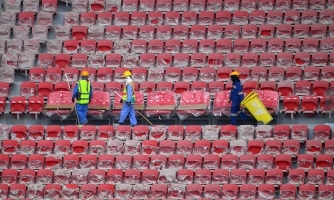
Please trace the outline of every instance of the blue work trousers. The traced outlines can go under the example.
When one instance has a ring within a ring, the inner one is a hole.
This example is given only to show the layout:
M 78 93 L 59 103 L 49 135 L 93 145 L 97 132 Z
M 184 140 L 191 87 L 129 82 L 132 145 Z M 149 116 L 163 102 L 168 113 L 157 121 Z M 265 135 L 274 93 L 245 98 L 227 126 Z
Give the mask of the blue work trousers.
M 82 104 L 76 103 L 76 111 L 79 121 L 80 125 L 86 122 L 87 120 L 86 116 L 87 114 L 88 108 L 88 104 Z
M 238 101 L 232 101 L 231 110 L 231 123 L 232 125 L 236 125 L 237 119 L 238 116 L 242 118 L 245 122 L 246 121 L 248 120 L 248 116 L 244 113 L 243 112 L 239 112 L 240 110 L 240 102 Z
M 137 122 L 135 114 L 136 112 L 134 108 L 134 105 L 128 105 L 127 103 L 123 103 L 123 105 L 120 116 L 119 123 L 124 123 L 124 122 L 128 115 L 129 116 L 130 122 L 132 126 L 136 126 L 137 124 Z

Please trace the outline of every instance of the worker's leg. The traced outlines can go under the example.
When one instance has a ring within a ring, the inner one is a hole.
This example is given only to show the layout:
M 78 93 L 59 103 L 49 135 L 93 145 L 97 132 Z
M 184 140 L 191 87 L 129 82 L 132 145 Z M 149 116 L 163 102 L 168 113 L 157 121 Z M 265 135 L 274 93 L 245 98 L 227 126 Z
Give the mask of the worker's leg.
M 245 121 L 248 121 L 249 119 L 247 115 L 243 112 L 241 112 L 237 115 L 240 117 Z
M 136 126 L 137 124 L 136 115 L 135 117 L 136 112 L 132 104 L 131 106 L 129 115 L 130 121 L 131 126 Z
M 88 105 L 86 104 L 80 104 L 76 103 L 76 110 L 80 125 L 81 124 L 82 124 L 86 122 L 87 121 L 86 116 L 87 111 L 88 109 Z
M 132 106 L 129 106 L 125 103 L 123 103 L 123 106 L 121 111 L 120 118 L 118 122 L 120 123 L 124 123 L 124 122 L 126 118 L 129 114 L 131 107 Z
M 238 102 L 233 102 L 232 100 L 231 111 L 231 123 L 232 125 L 236 125 L 239 108 L 239 106 Z

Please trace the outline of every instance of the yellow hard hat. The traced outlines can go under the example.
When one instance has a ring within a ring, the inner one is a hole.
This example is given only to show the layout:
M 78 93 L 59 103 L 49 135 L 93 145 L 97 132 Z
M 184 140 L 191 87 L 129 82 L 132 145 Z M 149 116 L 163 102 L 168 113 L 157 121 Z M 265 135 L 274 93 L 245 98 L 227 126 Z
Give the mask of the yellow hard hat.
M 132 76 L 132 73 L 129 71 L 124 71 L 123 76 L 123 78 L 130 76 Z
M 230 74 L 230 76 L 234 76 L 233 75 L 239 76 L 240 75 L 239 72 L 235 71 L 232 71 Z
M 89 73 L 87 71 L 83 71 L 81 75 L 84 76 L 89 76 Z

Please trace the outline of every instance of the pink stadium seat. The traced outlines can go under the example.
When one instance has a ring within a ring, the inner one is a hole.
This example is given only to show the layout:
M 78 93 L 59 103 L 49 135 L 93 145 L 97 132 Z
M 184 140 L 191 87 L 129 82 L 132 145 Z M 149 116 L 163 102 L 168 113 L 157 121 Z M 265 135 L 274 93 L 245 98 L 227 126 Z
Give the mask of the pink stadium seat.
M 191 154 L 193 150 L 193 143 L 189 140 L 179 140 L 177 143 L 176 149 L 176 153 L 180 154 L 187 155 Z
M 238 198 L 239 190 L 238 185 L 236 184 L 226 184 L 222 186 L 222 196 L 223 198 L 232 199 L 236 199 Z
M 54 90 L 55 92 L 64 91 L 70 91 L 69 84 L 68 82 L 58 82 L 57 83 L 56 82 L 54 86 Z
M 107 26 L 105 32 L 105 38 L 108 39 L 120 39 L 121 35 L 121 28 L 122 27 L 118 26 L 114 25 L 116 26 Z
M 12 154 L 11 161 L 11 168 L 14 169 L 24 169 L 26 168 L 27 160 L 27 156 L 22 154 L 14 154 L 13 156 Z
M 232 171 L 231 169 L 230 176 L 230 183 L 233 184 L 239 184 L 237 185 L 245 184 L 247 179 L 247 171 L 243 169 L 233 169 Z
M 219 155 L 213 155 L 209 154 L 209 155 L 204 156 L 203 164 L 203 168 L 209 169 L 211 170 L 218 169 L 220 165 L 220 159 Z
M 82 42 L 81 40 L 80 49 L 80 53 L 85 54 L 95 54 L 96 48 L 96 41 L 94 40 L 83 40 Z
M 268 140 L 266 143 L 265 153 L 266 152 L 268 154 L 274 155 L 281 154 L 282 150 L 282 142 L 278 140 Z
M 245 94 L 246 95 L 253 91 L 254 90 L 257 84 L 257 82 L 255 81 L 246 81 L 243 85 L 243 91 Z
M 165 13 L 165 25 L 174 26 L 179 25 L 180 18 L 180 14 L 179 12 L 169 11 Z
M 79 155 L 76 155 L 73 154 L 69 155 L 65 155 L 63 161 L 64 169 L 75 170 L 73 169 L 78 169 L 79 165 Z
M 146 50 L 150 53 L 163 53 L 164 43 L 164 41 L 162 40 L 150 40 L 148 43 L 148 50 Z
M 279 54 L 278 52 L 277 59 L 277 66 L 280 66 L 285 68 L 289 67 L 293 65 L 293 54 L 290 52 L 280 52 Z
M 281 38 L 271 38 L 270 40 L 269 38 L 268 45 L 268 51 L 273 53 L 276 52 L 282 52 L 284 49 L 284 40 Z M 271 56 L 271 58 L 274 60 L 270 62 L 272 63 L 266 63 L 264 64 L 268 64 L 263 66 L 266 66 L 270 65 L 270 66 L 275 64 L 275 56 Z M 267 55 L 271 55 L 273 54 L 268 54 L 267 52 Z M 262 54 L 265 54 L 266 55 L 264 51 Z M 262 66 L 264 65 L 260 65 Z
M 333 185 L 334 171 L 334 170 L 328 170 L 327 173 L 327 185 Z
M 156 30 L 156 38 L 162 40 L 167 40 L 172 38 L 172 27 L 170 26 L 164 25 L 166 26 L 158 26 Z
M 290 38 L 292 34 L 292 26 L 289 24 L 278 24 L 276 30 L 276 37 L 281 39 L 286 38 Z M 281 49 L 284 50 L 284 48 Z M 274 38 L 273 40 L 275 40 Z M 278 39 L 277 41 L 279 41 Z
M 157 26 L 162 25 L 163 21 L 163 13 L 161 12 L 150 12 L 147 17 L 148 21 L 147 22 L 148 25 L 156 26 L 157 24 Z
M 79 136 L 79 128 L 77 126 L 71 125 L 67 125 L 69 126 L 64 126 L 63 133 L 64 131 L 63 139 L 71 140 L 75 139 L 73 140 L 77 140 Z
M 234 51 L 238 53 L 244 53 L 248 51 L 249 47 L 249 41 L 247 39 L 241 38 L 239 39 L 235 39 L 234 42 Z
M 255 53 L 244 53 L 244 54 L 242 58 L 242 62 L 245 67 L 247 67 L 251 68 L 257 66 L 258 60 L 258 55 Z
M 213 24 L 214 16 L 214 12 L 210 11 L 201 11 L 198 16 L 198 20 L 197 18 L 198 22 L 196 22 L 200 25 L 211 25 Z
M 318 155 L 316 158 L 316 167 L 317 169 L 321 169 L 325 171 L 330 170 L 332 167 L 333 159 L 331 155 L 325 154 L 321 154 L 323 155 Z
M 267 68 L 265 67 L 255 67 L 252 69 L 251 78 L 252 80 L 256 81 L 258 80 L 265 81 L 267 76 Z M 262 60 L 263 62 L 263 58 L 261 58 Z
M 18 13 L 18 25 L 23 26 L 29 26 L 29 27 L 33 26 L 34 22 L 34 13 L 30 12 L 22 12 Z
M 104 90 L 104 83 L 98 82 L 91 82 L 92 87 L 93 91 L 99 91 L 103 92 Z
M 167 185 L 165 184 L 156 184 L 152 185 L 150 192 L 150 197 L 156 199 L 158 199 L 166 197 L 167 193 Z
M 158 82 L 156 87 L 156 91 L 172 91 L 173 89 L 173 83 L 169 82 Z M 182 85 L 181 83 L 180 85 Z
M 297 81 L 295 85 L 295 94 L 298 95 L 310 95 L 311 93 L 312 84 L 311 81 L 307 81 L 303 80 L 305 81 Z
M 275 33 L 275 29 L 274 25 L 270 24 L 262 24 L 261 26 L 260 24 L 259 31 L 259 36 L 262 38 L 269 38 L 273 37 L 274 33 Z
M 131 51 L 137 53 L 146 53 L 147 43 L 145 40 L 138 39 L 140 40 L 132 40 L 132 46 Z
M 321 73 L 321 80 L 328 81 L 333 81 L 334 79 L 334 67 L 330 66 L 324 66 L 323 68 L 322 66 Z
M 18 116 L 23 114 L 26 110 L 26 98 L 22 96 L 15 96 L 10 99 L 10 111 L 11 113 L 16 115 Z
M 230 154 L 226 154 L 228 155 L 224 155 L 222 156 L 221 165 L 222 163 L 221 168 L 224 169 L 230 170 L 234 169 L 237 169 L 238 163 L 238 156 Z
M 325 52 L 315 52 L 314 54 L 313 52 L 312 59 L 312 64 L 315 66 L 326 66 L 328 61 L 328 54 Z
M 140 183 L 140 180 L 141 174 L 140 170 L 136 169 L 127 169 L 127 171 L 126 169 L 124 173 L 123 182 L 126 184 L 136 184 Z
M 256 159 L 255 155 L 242 155 L 240 156 L 239 169 L 243 169 L 247 170 L 254 169 L 256 164 Z
M 315 140 L 319 140 L 323 142 L 324 142 L 330 139 L 330 127 L 327 125 L 318 125 L 314 126 L 314 138 Z
M 225 65 L 232 67 L 236 67 L 240 66 L 241 60 L 241 55 L 238 53 L 227 53 L 225 59 Z
M 228 53 L 232 51 L 232 40 L 230 39 L 220 39 L 216 41 L 216 52 L 219 53 Z
M 235 38 L 239 38 L 240 36 L 240 27 L 238 25 L 230 24 L 228 26 L 227 24 L 225 28 L 225 32 L 224 34 L 225 38 L 233 39 Z
M 249 140 L 248 143 L 248 154 L 255 155 L 257 156 L 258 155 L 262 153 L 264 149 L 264 144 L 262 140 Z
M 193 82 L 191 85 L 191 90 L 194 91 L 205 91 L 206 93 L 207 88 L 207 84 L 208 83 L 199 81 L 197 82 Z
M 195 198 L 201 198 L 203 194 L 203 189 L 202 185 L 198 184 L 190 184 L 186 186 L 186 192 L 185 196 L 186 198 L 190 197 Z
M 204 186 L 204 197 L 211 199 L 211 198 L 216 199 L 220 197 L 221 189 L 220 190 L 220 185 L 218 184 L 209 184 Z
M 174 85 L 174 92 L 178 93 L 176 94 L 181 94 L 185 91 L 189 91 L 190 90 L 190 86 L 189 82 L 176 82 Z
M 312 24 L 310 34 L 312 37 L 319 38 L 325 37 L 327 32 L 327 26 L 324 24 Z
M 248 12 L 244 10 L 240 10 L 242 11 L 235 11 L 233 14 L 232 20 L 233 24 L 240 25 L 244 25 L 248 24 Z
M 274 159 L 273 155 L 266 154 L 262 154 L 257 157 L 257 163 L 256 168 L 259 169 L 265 170 L 272 169 L 274 164 Z
M 314 156 L 309 154 L 299 154 L 297 160 L 297 164 L 298 168 L 302 168 L 301 169 L 306 171 L 310 169 L 313 169 L 314 163 Z
M 182 169 L 184 165 L 185 160 L 184 155 L 181 155 L 176 154 L 169 156 L 168 161 L 168 168 L 175 169 Z
M 110 169 L 107 171 L 106 182 L 106 183 L 111 184 L 113 184 L 122 183 L 123 177 L 123 171 L 119 169 Z
M 308 24 L 295 24 L 294 27 L 294 37 L 298 39 L 299 38 L 303 38 L 308 37 L 309 33 L 309 29 L 310 29 Z M 299 47 L 298 49 L 297 46 L 296 46 L 289 50 L 290 51 L 299 51 Z M 295 40 L 295 42 L 298 42 L 298 40 Z M 292 39 L 291 41 L 293 41 Z
M 318 108 L 318 98 L 314 96 L 304 96 L 302 100 L 302 105 L 301 112 L 302 112 L 307 116 L 312 116 L 317 112 Z
M 299 23 L 300 13 L 298 10 L 287 10 L 284 14 L 284 18 L 283 23 L 288 24 L 294 24 Z M 293 5 L 295 5 L 295 0 L 294 3 Z
M 306 66 L 304 69 L 304 80 L 314 80 L 314 81 L 318 80 L 320 75 L 320 71 L 319 67 L 311 66 Z
M 163 53 L 162 54 L 158 54 L 156 59 L 156 63 L 157 67 L 168 67 L 172 65 L 172 56 L 171 54 Z
M 179 24 L 188 26 L 191 25 L 195 25 L 196 23 L 197 17 L 197 13 L 193 11 L 184 11 L 186 12 L 182 13 L 182 22 Z
M 224 90 L 224 83 L 222 82 L 218 82 L 219 81 L 215 82 L 210 82 L 208 85 L 208 92 L 212 93 L 216 93 Z
M 242 28 L 241 34 L 242 38 L 256 38 L 257 32 L 257 28 L 256 24 L 246 24 L 248 25 L 244 25 Z
M 263 81 L 262 83 L 261 81 L 260 90 L 262 90 L 277 91 L 277 87 L 276 82 L 272 81 Z
M 323 185 L 324 183 L 325 175 L 324 170 L 320 169 L 310 169 L 308 172 L 308 179 L 307 183 L 309 184 L 318 185 Z
M 291 139 L 300 140 L 298 141 L 303 141 L 303 142 L 307 140 L 308 134 L 308 129 L 307 125 L 303 124 L 298 124 L 300 125 L 293 125 L 291 128 Z
M 114 15 L 114 25 L 118 26 L 122 26 L 129 25 L 130 14 L 127 12 L 116 12 Z
M 268 80 L 271 81 L 279 81 L 283 80 L 285 71 L 283 67 L 270 67 L 269 69 Z
M 13 154 L 18 151 L 18 141 L 10 140 L 4 140 L 2 147 L 2 150 L 4 154 Z
M 277 89 L 279 90 L 277 90 L 279 94 L 279 96 L 284 96 L 293 95 L 294 91 L 294 83 L 291 81 L 281 81 L 278 83 L 278 87 Z
M 26 189 L 26 185 L 22 184 L 12 184 L 11 186 L 10 184 L 9 191 L 9 195 L 8 193 L 9 198 L 22 199 L 25 197 L 27 188 Z
M 316 38 L 305 38 L 303 41 L 303 43 L 301 47 L 303 51 L 308 52 L 317 52 L 319 47 L 318 39 Z
M 300 184 L 298 196 L 300 198 L 314 198 L 316 194 L 316 189 L 314 185 L 306 184 L 302 184 L 301 186 Z
M 182 169 L 177 171 L 177 177 L 176 175 L 177 182 L 181 183 L 182 184 L 192 184 L 194 179 L 194 171 L 190 169 Z M 197 169 L 196 172 L 198 171 Z
M 142 171 L 142 183 L 151 184 L 156 184 L 158 179 L 158 170 L 154 169 L 147 169 Z
M 314 80 L 312 89 L 313 91 L 313 95 L 318 96 L 316 97 L 320 97 L 322 96 L 326 94 L 324 93 L 328 90 L 329 86 L 329 85 L 327 81 L 315 81 Z
M 271 199 L 274 198 L 275 194 L 275 188 L 273 184 L 260 184 L 258 187 L 258 193 L 260 198 L 267 198 Z
M 307 140 L 306 143 L 306 151 L 304 151 L 308 154 L 315 155 L 321 154 L 322 146 L 322 141 L 318 140 Z
M 272 184 L 281 185 L 283 181 L 283 171 L 280 169 L 269 169 L 266 174 L 265 181 L 268 184 Z
M 226 184 L 228 183 L 229 175 L 229 171 L 224 169 L 215 169 L 212 174 L 212 183 L 215 184 Z
M 300 150 L 300 146 L 299 141 L 295 140 L 285 140 L 283 144 L 283 153 L 289 155 L 294 156 L 292 157 L 297 157 L 299 154 Z
M 216 81 L 226 81 L 230 80 L 229 74 L 233 71 L 232 70 L 230 67 L 219 67 L 217 70 L 217 74 Z M 240 73 L 239 71 L 241 70 L 237 71 Z
M 177 125 L 171 125 L 173 126 L 169 126 L 167 131 L 168 137 L 171 140 L 182 140 L 184 136 L 184 130 L 183 126 Z
M 278 10 L 269 10 L 267 16 L 268 25 L 269 24 L 277 25 L 275 24 L 281 24 L 283 20 L 283 12 L 281 10 L 277 9 Z
M 303 71 L 304 70 L 300 67 L 288 67 L 286 70 L 286 80 L 289 81 L 300 81 L 302 77 Z
M 70 148 L 71 144 L 69 140 L 57 140 L 55 143 L 54 152 L 64 154 L 69 154 L 70 152 Z
M 333 196 L 334 192 L 334 187 L 331 185 L 320 185 L 318 189 L 318 198 L 329 198 Z
M 110 26 L 112 23 L 112 13 L 108 12 L 100 12 L 97 14 L 96 25 L 105 26 Z M 95 4 L 93 5 L 98 5 L 99 8 L 101 4 Z
M 251 12 L 250 11 L 250 16 L 249 18 L 250 24 L 260 24 L 264 23 L 266 18 L 266 14 L 264 10 L 255 10 Z M 259 4 L 263 4 L 267 3 L 266 0 L 263 0 L 263 2 L 259 2 Z M 262 5 L 261 7 L 263 8 Z
M 112 81 L 113 71 L 111 68 L 99 68 L 97 71 L 96 77 L 96 81 L 102 83 L 108 83 Z
M 322 38 L 320 42 L 320 51 L 333 51 L 332 44 L 333 46 L 334 40 L 333 38 L 332 38 Z
M 54 67 L 54 56 L 51 54 L 39 54 L 37 63 L 37 67 L 44 68 L 50 68 Z
M 264 183 L 265 171 L 261 169 L 251 169 L 250 171 L 249 169 L 248 176 L 248 184 L 256 184 L 254 185 L 262 184 Z
M 71 67 L 79 68 L 83 68 L 87 66 L 87 60 L 88 58 L 86 57 L 89 57 L 85 54 L 73 54 L 72 57 L 71 63 Z
M 132 40 L 137 39 L 138 31 L 138 27 L 133 25 L 126 25 L 128 26 L 124 26 L 123 29 L 122 37 L 125 39 Z

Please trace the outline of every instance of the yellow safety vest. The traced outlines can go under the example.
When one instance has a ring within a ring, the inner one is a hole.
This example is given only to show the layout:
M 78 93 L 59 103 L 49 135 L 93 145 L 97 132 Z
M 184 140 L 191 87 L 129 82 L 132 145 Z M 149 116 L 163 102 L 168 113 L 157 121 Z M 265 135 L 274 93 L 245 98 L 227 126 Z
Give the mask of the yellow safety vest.
M 77 103 L 82 104 L 87 104 L 89 103 L 90 95 L 90 82 L 86 80 L 81 80 L 77 82 L 78 86 L 78 92 Z
M 131 103 L 134 103 L 136 100 L 135 94 L 135 90 L 133 82 L 129 82 L 128 84 L 127 82 L 123 90 L 124 95 L 123 93 L 123 101 L 126 102 L 127 98 L 127 85 L 129 85 L 129 83 L 132 87 L 132 91 L 133 91 Z

